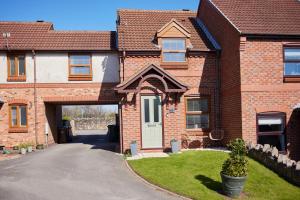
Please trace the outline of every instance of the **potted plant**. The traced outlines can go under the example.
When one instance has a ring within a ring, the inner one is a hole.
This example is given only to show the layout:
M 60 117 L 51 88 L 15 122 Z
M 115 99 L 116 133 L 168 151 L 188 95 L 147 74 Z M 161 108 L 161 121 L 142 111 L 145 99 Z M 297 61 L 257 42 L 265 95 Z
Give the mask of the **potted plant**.
M 40 150 L 44 149 L 44 145 L 42 144 L 37 144 L 36 149 Z
M 20 153 L 23 155 L 25 155 L 27 151 L 27 145 L 24 143 L 23 143 L 19 145 Z
M 221 173 L 223 192 L 228 196 L 232 198 L 238 197 L 242 191 L 246 180 L 247 179 L 248 169 L 248 160 L 246 159 L 247 149 L 244 140 L 238 138 L 230 142 L 228 146 L 229 150 L 231 151 L 229 155 L 230 156 L 223 164 Z
M 179 151 L 179 144 L 178 140 L 174 139 L 172 139 L 170 143 L 171 143 L 171 147 L 172 153 L 178 153 Z
M 31 142 L 27 144 L 27 152 L 31 153 L 33 149 L 33 144 Z
M 137 142 L 136 141 L 132 141 L 130 145 L 131 154 L 132 156 L 136 156 L 137 154 Z
M 13 146 L 13 150 L 18 151 L 19 151 L 19 146 Z

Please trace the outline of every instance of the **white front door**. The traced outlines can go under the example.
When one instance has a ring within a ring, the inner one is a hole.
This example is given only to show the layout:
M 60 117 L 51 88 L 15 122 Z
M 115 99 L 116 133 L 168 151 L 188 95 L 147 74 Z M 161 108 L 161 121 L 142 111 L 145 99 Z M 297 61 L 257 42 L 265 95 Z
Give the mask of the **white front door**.
M 141 103 L 142 125 L 142 148 L 162 148 L 162 113 L 161 100 L 161 96 L 157 95 L 153 95 L 151 96 L 142 96 L 141 99 Z

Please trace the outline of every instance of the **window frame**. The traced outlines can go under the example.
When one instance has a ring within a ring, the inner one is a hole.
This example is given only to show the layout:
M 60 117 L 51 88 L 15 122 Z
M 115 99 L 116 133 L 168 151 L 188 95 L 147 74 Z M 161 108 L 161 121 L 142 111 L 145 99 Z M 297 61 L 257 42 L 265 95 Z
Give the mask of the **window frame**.
M 260 135 L 261 136 L 282 136 L 286 139 L 284 139 L 285 145 L 285 150 L 284 150 L 280 152 L 285 152 L 287 147 L 286 134 L 286 125 L 287 127 L 286 120 L 286 113 L 282 112 L 276 112 L 272 111 L 274 112 L 265 112 L 257 113 L 256 116 L 256 140 L 258 143 Z M 279 131 L 265 132 L 259 132 L 258 122 L 260 117 L 270 117 L 270 116 L 274 117 L 278 117 L 282 118 L 282 120 L 284 127 L 283 131 Z
M 187 40 L 186 38 L 182 38 L 178 37 L 174 38 L 167 37 L 165 38 L 161 38 L 161 61 L 162 65 L 165 65 L 165 67 L 172 65 L 186 65 L 187 63 Z M 184 50 L 164 50 L 163 45 L 163 41 L 166 40 L 180 40 L 184 41 Z M 184 53 L 185 55 L 185 60 L 183 61 L 165 61 L 164 58 L 164 53 Z
M 300 46 L 284 46 L 283 49 L 283 72 L 284 82 L 300 82 L 300 74 L 298 75 L 286 75 L 285 72 L 285 64 L 288 63 L 292 63 L 299 62 L 300 64 L 300 58 L 299 60 L 295 59 L 297 60 L 287 60 L 285 56 L 285 50 L 288 49 L 300 49 Z
M 92 66 L 92 54 L 90 53 L 69 53 L 68 56 L 68 71 L 69 77 L 68 75 L 69 81 L 91 81 L 93 77 Z M 81 65 L 77 65 L 71 64 L 71 56 L 89 56 L 90 65 L 85 64 Z M 89 67 L 90 73 L 88 74 L 72 74 L 71 71 L 72 67 L 76 67 L 77 66 L 82 66 Z
M 9 132 L 27 132 L 28 128 L 28 108 L 27 104 L 17 103 L 13 103 L 15 104 L 10 104 L 8 108 L 9 110 Z M 20 112 L 20 107 L 25 107 L 26 109 L 26 125 L 24 126 L 21 125 Z M 17 125 L 13 126 L 12 123 L 12 107 L 16 107 L 17 108 L 16 111 Z
M 7 54 L 7 81 L 10 82 L 25 82 L 26 80 L 26 54 L 24 53 L 11 53 Z M 24 70 L 25 74 L 23 75 L 19 75 L 19 56 L 24 56 Z M 16 66 L 16 75 L 12 75 L 11 72 L 11 62 L 10 58 L 13 57 L 14 57 L 14 61 Z
M 185 127 L 186 131 L 209 131 L 211 127 L 211 114 L 210 101 L 210 97 L 208 96 L 186 96 L 185 99 Z M 187 128 L 187 116 L 189 115 L 208 115 L 208 127 L 206 128 L 195 128 L 191 129 Z M 207 112 L 199 111 L 188 111 L 188 100 L 190 99 L 206 99 L 208 104 L 208 107 Z

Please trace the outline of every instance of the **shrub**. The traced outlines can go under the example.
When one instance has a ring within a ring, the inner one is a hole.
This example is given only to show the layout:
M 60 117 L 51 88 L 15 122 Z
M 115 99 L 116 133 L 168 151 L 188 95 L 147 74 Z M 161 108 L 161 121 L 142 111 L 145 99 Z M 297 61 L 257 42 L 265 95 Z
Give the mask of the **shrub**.
M 19 145 L 19 149 L 24 148 L 26 149 L 28 146 L 26 143 L 22 143 L 20 144 Z
M 223 164 L 222 169 L 222 173 L 225 175 L 236 177 L 240 177 L 247 176 L 248 172 L 248 160 L 246 159 L 247 149 L 244 141 L 243 140 L 238 138 L 232 141 L 228 144 L 228 149 L 231 151 L 229 155 L 230 156 Z
M 63 116 L 62 120 L 69 121 L 71 121 L 71 117 L 69 116 Z

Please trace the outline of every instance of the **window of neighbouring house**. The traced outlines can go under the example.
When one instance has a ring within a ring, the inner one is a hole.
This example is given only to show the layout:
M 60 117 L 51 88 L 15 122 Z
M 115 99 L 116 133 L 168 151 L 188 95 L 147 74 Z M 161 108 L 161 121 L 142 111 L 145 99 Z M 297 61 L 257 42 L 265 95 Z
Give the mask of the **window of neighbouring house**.
M 11 54 L 13 55 L 8 55 L 8 63 L 8 81 L 26 81 L 26 70 L 25 59 L 25 55 L 21 54 Z
M 209 103 L 208 98 L 196 97 L 198 98 L 187 98 L 186 101 L 186 128 L 189 129 L 208 129 L 209 127 Z
M 285 136 L 284 132 L 285 132 L 286 121 L 286 117 L 284 113 L 272 112 L 270 113 L 261 113 L 257 115 L 257 135 L 258 141 L 256 141 L 260 144 L 269 144 L 277 147 L 279 151 L 285 151 L 286 147 Z
M 287 76 L 300 76 L 300 48 L 284 48 L 284 75 Z
M 69 55 L 69 80 L 92 80 L 92 70 L 91 55 L 87 54 L 88 55 L 79 54 L 77 55 Z
M 27 106 L 25 105 L 10 105 L 9 107 L 10 119 L 9 117 L 10 121 L 9 124 L 10 128 L 26 128 L 27 126 Z
M 162 39 L 162 50 L 163 62 L 186 62 L 186 48 L 185 39 Z

